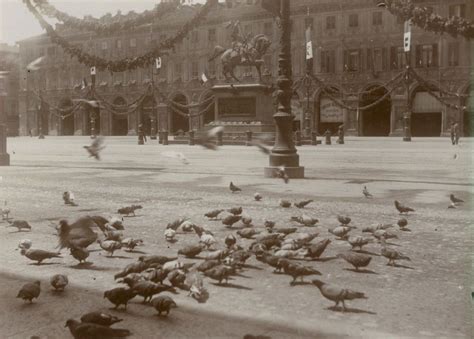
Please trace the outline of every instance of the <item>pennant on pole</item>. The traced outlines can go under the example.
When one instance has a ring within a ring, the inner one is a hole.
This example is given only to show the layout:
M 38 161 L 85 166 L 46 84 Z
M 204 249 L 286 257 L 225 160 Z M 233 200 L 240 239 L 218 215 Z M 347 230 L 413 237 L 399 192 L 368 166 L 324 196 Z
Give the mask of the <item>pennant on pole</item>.
M 96 75 L 96 67 L 94 66 L 90 68 L 90 74 L 92 75 Z
M 162 65 L 162 61 L 161 57 L 159 57 L 155 59 L 156 70 L 157 69 L 161 69 Z
M 409 52 L 410 51 L 411 43 L 411 20 L 406 20 L 404 26 L 404 50 L 405 52 Z
M 306 60 L 314 59 L 313 58 L 313 49 L 311 37 L 311 29 L 313 29 L 309 26 L 306 30 Z

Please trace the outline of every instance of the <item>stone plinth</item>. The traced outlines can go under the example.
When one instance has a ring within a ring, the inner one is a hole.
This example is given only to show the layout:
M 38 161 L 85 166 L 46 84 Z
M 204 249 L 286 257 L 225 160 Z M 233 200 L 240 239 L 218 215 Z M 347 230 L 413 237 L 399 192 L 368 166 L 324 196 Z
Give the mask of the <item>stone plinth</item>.
M 7 140 L 6 135 L 7 137 L 6 130 L 6 126 L 2 124 L 0 124 L 0 166 L 9 166 L 10 164 L 10 157 L 6 150 L 7 144 Z

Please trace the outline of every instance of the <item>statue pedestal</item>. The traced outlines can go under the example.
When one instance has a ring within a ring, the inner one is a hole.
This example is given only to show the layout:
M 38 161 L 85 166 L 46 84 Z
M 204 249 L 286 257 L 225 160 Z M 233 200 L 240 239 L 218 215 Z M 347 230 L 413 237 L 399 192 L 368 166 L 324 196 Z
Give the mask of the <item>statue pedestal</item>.
M 256 132 L 274 132 L 275 128 L 273 120 L 273 115 L 275 110 L 270 86 L 259 84 L 227 84 L 225 85 L 215 85 L 212 89 L 215 96 L 215 118 L 214 125 L 219 126 L 225 126 L 227 132 L 245 132 L 249 131 Z

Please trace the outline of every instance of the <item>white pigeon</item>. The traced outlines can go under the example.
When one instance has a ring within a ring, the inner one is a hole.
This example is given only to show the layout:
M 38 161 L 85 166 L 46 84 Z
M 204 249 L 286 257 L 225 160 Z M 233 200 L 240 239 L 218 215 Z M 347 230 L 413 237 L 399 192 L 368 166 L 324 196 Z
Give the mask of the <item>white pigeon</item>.
M 40 69 L 41 68 L 41 64 L 45 58 L 46 57 L 42 56 L 29 63 L 26 67 L 26 69 L 29 71 L 36 71 Z
M 176 232 L 172 229 L 166 229 L 164 233 L 165 239 L 165 240 L 169 242 L 173 242 L 175 239 Z
M 179 152 L 172 151 L 168 151 L 166 152 L 162 152 L 161 155 L 165 157 L 182 160 L 181 161 L 185 164 L 189 164 L 189 162 L 188 160 L 183 153 Z

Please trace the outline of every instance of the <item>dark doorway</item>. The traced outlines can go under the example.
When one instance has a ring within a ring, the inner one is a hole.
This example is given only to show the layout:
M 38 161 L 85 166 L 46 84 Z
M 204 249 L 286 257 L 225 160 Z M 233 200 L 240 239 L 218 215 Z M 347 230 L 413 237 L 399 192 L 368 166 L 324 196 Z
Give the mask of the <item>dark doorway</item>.
M 157 105 L 156 104 L 153 97 L 149 96 L 143 100 L 141 108 L 140 115 L 139 123 L 143 125 L 143 130 L 146 135 L 150 136 L 151 134 L 151 128 L 152 124 L 151 119 L 152 114 L 156 115 L 156 111 L 153 107 Z M 154 126 L 156 132 L 156 119 L 154 119 Z
M 75 129 L 75 115 L 70 113 L 72 112 L 71 111 L 73 106 L 71 99 L 66 99 L 61 102 L 61 103 L 59 107 L 63 110 L 61 112 L 60 110 L 61 118 L 61 131 L 61 135 L 65 135 L 66 136 L 70 135 L 74 135 Z
M 210 92 L 204 96 L 203 99 L 204 105 L 202 105 L 201 109 L 203 109 L 207 108 L 207 109 L 204 114 L 204 122 L 203 120 L 204 125 L 208 124 L 213 121 L 215 120 L 215 109 L 214 100 L 213 100 L 209 102 L 210 98 L 214 95 Z
M 337 105 L 330 97 L 338 99 L 341 99 L 340 92 L 336 87 L 332 87 L 327 89 L 327 93 L 331 96 L 325 95 L 325 91 L 322 92 L 320 96 L 319 102 L 317 102 L 317 107 L 315 108 L 315 112 L 319 112 L 319 114 L 316 118 L 318 122 L 318 134 L 323 135 L 328 129 L 333 135 L 336 134 L 340 125 L 343 124 L 343 112 L 342 108 Z
M 38 123 L 41 128 L 41 131 L 43 135 L 48 135 L 49 133 L 49 107 L 47 103 L 43 102 L 41 106 L 41 108 L 39 112 L 39 118 Z
M 117 113 L 112 113 L 112 135 L 117 136 L 124 136 L 128 134 L 128 115 L 122 113 L 127 111 L 125 106 L 126 102 L 124 98 L 119 97 L 114 100 L 113 104 L 115 105 L 114 109 Z M 123 108 L 120 107 L 123 106 Z
M 372 107 L 366 110 L 360 111 L 362 134 L 364 136 L 388 136 L 390 133 L 391 103 L 389 95 L 387 97 Z M 387 91 L 384 87 L 374 86 L 367 89 L 366 91 L 370 91 L 362 95 L 361 103 L 360 107 L 369 105 L 381 99 L 387 92 Z
M 473 136 L 474 126 L 474 121 L 473 117 L 474 113 L 474 89 L 470 86 L 469 86 L 465 94 L 469 95 L 464 101 L 464 105 L 466 108 L 463 113 L 463 136 L 468 137 L 469 137 Z
M 170 109 L 171 115 L 171 133 L 175 135 L 178 131 L 189 132 L 189 119 L 187 116 L 183 116 L 183 114 L 188 114 L 188 109 L 183 108 L 179 108 L 179 113 L 174 109 Z M 187 101 L 186 97 L 182 94 L 178 94 L 172 98 L 172 100 L 182 105 L 187 105 Z M 179 107 L 174 106 L 177 108 Z
M 412 136 L 417 137 L 439 137 L 441 134 L 441 130 L 442 112 L 433 112 L 431 113 L 411 113 L 411 130 Z

